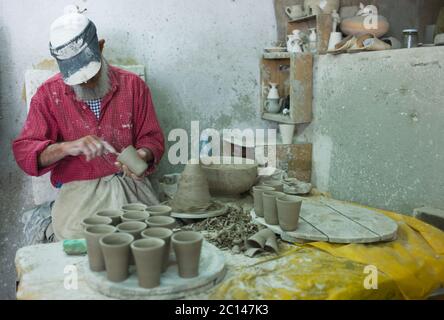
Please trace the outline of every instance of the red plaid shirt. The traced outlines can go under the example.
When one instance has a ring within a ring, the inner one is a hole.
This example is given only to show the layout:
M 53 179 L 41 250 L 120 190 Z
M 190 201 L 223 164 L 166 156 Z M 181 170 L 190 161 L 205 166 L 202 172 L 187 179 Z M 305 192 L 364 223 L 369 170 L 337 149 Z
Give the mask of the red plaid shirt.
M 76 140 L 88 135 L 95 135 L 107 141 L 119 151 L 131 144 L 138 149 L 143 147 L 151 150 L 155 159 L 155 164 L 159 162 L 164 152 L 164 137 L 155 113 L 150 91 L 142 79 L 132 73 L 110 66 L 109 71 L 111 86 L 110 92 L 102 99 L 101 106 L 100 119 L 97 118 L 86 103 L 78 101 L 72 89 L 63 82 L 60 73 L 45 82 L 37 91 L 31 101 L 29 113 L 20 135 L 13 141 L 13 150 L 16 161 L 23 171 L 32 176 L 39 176 L 51 171 L 51 181 L 54 186 L 73 181 L 95 179 L 119 172 L 114 163 L 117 156 L 110 154 L 104 155 L 87 162 L 85 156 L 67 157 L 50 166 L 43 168 L 38 167 L 38 156 L 48 146 L 57 142 Z M 155 169 L 151 166 L 148 173 Z

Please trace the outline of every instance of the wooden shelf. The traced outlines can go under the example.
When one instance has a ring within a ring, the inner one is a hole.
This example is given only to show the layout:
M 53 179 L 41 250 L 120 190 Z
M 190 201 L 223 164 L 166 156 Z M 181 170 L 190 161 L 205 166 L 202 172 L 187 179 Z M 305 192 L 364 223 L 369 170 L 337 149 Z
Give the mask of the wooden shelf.
M 266 59 L 272 60 L 273 59 L 290 59 L 290 53 L 288 52 L 266 52 L 263 54 L 263 58 Z
M 306 16 L 295 19 L 289 21 L 289 23 L 298 23 L 307 21 L 311 20 L 316 19 L 317 16 L 315 15 L 309 15 L 311 16 Z
M 263 119 L 283 123 L 294 124 L 309 123 L 312 119 L 312 81 L 313 55 L 309 53 L 290 53 L 290 59 L 262 59 L 261 64 L 261 83 L 262 89 L 260 101 L 261 114 Z M 290 112 L 287 116 L 280 113 L 273 114 L 267 112 L 265 105 L 267 98 L 269 83 L 278 83 L 279 97 L 284 98 L 290 95 Z

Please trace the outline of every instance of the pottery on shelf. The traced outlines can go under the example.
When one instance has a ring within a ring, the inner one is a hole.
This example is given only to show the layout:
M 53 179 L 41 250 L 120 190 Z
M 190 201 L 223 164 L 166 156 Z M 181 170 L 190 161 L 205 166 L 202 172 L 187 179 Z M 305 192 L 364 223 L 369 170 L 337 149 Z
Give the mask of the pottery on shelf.
M 139 286 L 143 288 L 153 288 L 159 286 L 162 268 L 162 260 L 165 244 L 164 240 L 156 238 L 145 238 L 134 241 L 131 245 L 131 250 L 135 260 L 138 279 Z
M 171 238 L 173 234 L 173 231 L 167 228 L 155 227 L 151 227 L 153 228 L 149 228 L 142 232 L 142 238 L 157 238 L 161 239 L 165 242 L 165 246 L 163 252 L 163 256 L 162 261 L 163 259 L 162 268 L 162 272 L 165 272 L 167 270 L 169 262 L 170 251 L 171 245 Z
M 279 100 L 280 98 L 278 90 L 278 84 L 276 83 L 269 83 L 270 86 L 269 91 L 267 97 L 267 99 L 275 99 Z
M 301 5 L 292 5 L 294 6 L 289 6 L 285 8 L 285 12 L 290 19 L 293 20 L 300 18 L 304 16 L 305 16 L 305 8 Z
M 283 231 L 294 231 L 297 229 L 300 213 L 302 202 L 299 198 L 293 196 L 285 195 L 276 199 L 277 205 L 279 225 Z
M 134 237 L 127 233 L 113 233 L 100 238 L 99 242 L 104 256 L 105 263 L 107 275 L 107 280 L 114 282 L 121 282 L 127 279 L 129 275 L 129 261 L 131 252 L 130 251 L 130 244 L 134 241 Z
M 151 215 L 146 211 L 127 211 L 121 216 L 121 220 L 124 222 L 131 221 L 138 221 L 143 222 Z
M 145 220 L 147 224 L 150 228 L 155 227 L 159 227 L 171 229 L 175 228 L 176 224 L 176 220 L 174 218 L 167 216 L 153 216 L 155 217 L 150 217 Z
M 311 53 L 316 53 L 317 51 L 317 35 L 316 28 L 311 28 L 309 29 L 308 42 L 308 48 Z
M 148 166 L 147 162 L 144 161 L 139 155 L 134 147 L 135 146 L 130 145 L 123 150 L 117 158 L 117 161 L 127 166 L 129 170 L 133 173 L 138 176 L 140 176 L 147 170 Z
M 294 31 L 293 29 L 292 34 L 291 34 L 287 36 L 287 51 L 291 53 L 299 53 L 303 52 L 303 48 L 302 47 L 303 43 L 302 36 L 303 35 L 301 30 L 295 29 Z
M 382 16 L 378 15 L 372 18 L 360 15 L 355 16 L 343 19 L 340 25 L 340 28 L 343 33 L 347 35 L 352 35 L 358 37 L 370 33 L 378 38 L 381 37 L 388 32 L 389 28 L 389 24 L 386 18 Z M 366 19 L 370 19 L 369 27 L 366 27 L 365 23 Z
M 262 217 L 264 216 L 263 211 L 263 201 L 262 196 L 263 192 L 268 191 L 272 191 L 276 190 L 272 187 L 262 186 L 254 186 L 253 189 L 254 207 L 255 213 L 258 217 Z
M 264 186 L 273 188 L 275 190 L 267 190 L 270 191 L 274 191 L 283 192 L 283 182 L 280 182 L 282 181 L 271 179 L 273 180 L 268 180 L 263 182 L 262 185 Z
M 164 205 L 157 205 L 153 206 L 149 206 L 146 210 L 149 214 L 151 216 L 170 216 L 172 211 L 172 208 L 168 206 Z
M 121 209 L 122 209 L 123 212 L 134 211 L 142 211 L 146 210 L 147 206 L 147 205 L 140 203 L 130 203 L 128 204 L 122 205 Z
M 265 102 L 265 111 L 269 113 L 279 113 L 281 108 L 280 103 L 280 99 L 267 99 Z
M 87 248 L 87 252 L 89 265 L 91 270 L 96 272 L 105 271 L 105 263 L 102 251 L 101 250 L 99 241 L 104 235 L 111 234 L 116 232 L 116 227 L 109 225 L 95 225 L 93 226 L 88 226 L 84 231 L 84 235 L 86 240 Z
M 283 144 L 292 144 L 293 142 L 293 138 L 295 130 L 295 124 L 279 124 L 279 130 Z
M 198 276 L 199 272 L 199 265 L 200 259 L 203 240 L 202 234 L 192 231 L 182 231 L 174 234 L 171 239 L 173 248 L 175 253 L 178 265 L 179 276 L 183 278 L 192 278 Z
M 95 213 L 96 216 L 102 217 L 106 217 L 111 218 L 112 222 L 110 223 L 114 226 L 117 226 L 120 222 L 121 224 L 121 217 L 123 213 L 122 211 L 118 210 L 106 209 L 108 210 L 102 210 Z
M 279 224 L 277 212 L 276 197 L 279 197 L 285 195 L 284 193 L 276 191 L 265 191 L 267 192 L 263 192 L 262 196 L 263 200 L 263 208 L 264 218 L 266 223 L 272 225 L 277 225 Z
M 336 45 L 342 41 L 343 37 L 341 32 L 332 32 L 330 35 L 328 46 L 328 50 L 334 50 Z
M 198 212 L 206 210 L 211 204 L 211 196 L 209 191 L 209 187 L 206 175 L 202 169 L 198 159 L 196 160 L 190 160 L 186 166 L 179 179 L 177 191 L 173 198 L 169 203 L 172 208 L 175 212 Z
M 91 216 L 93 217 L 84 218 L 81 222 L 81 226 L 84 228 L 91 226 L 98 225 L 111 225 L 112 223 L 112 219 L 108 217 L 107 217 Z
M 340 0 L 305 0 L 304 4 L 305 8 L 305 13 L 309 15 L 314 15 L 323 13 L 324 14 L 331 14 L 333 10 L 339 10 L 340 4 Z

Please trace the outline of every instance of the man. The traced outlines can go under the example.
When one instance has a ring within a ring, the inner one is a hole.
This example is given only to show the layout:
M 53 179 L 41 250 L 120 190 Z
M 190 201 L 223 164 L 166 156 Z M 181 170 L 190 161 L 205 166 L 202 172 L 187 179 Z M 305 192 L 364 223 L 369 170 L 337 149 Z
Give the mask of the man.
M 29 175 L 39 176 L 51 171 L 51 183 L 61 189 L 51 211 L 54 234 L 58 240 L 82 237 L 81 220 L 102 209 L 117 208 L 128 202 L 141 202 L 149 205 L 159 203 L 146 176 L 152 172 L 164 153 L 164 138 L 156 116 L 149 89 L 142 80 L 136 75 L 109 65 L 101 54 L 104 46 L 104 40 L 98 40 L 95 25 L 82 14 L 71 11 L 60 17 L 50 27 L 50 53 L 57 61 L 61 72 L 48 80 L 38 89 L 31 101 L 29 114 L 19 137 L 13 141 L 13 152 L 19 166 Z M 148 171 L 138 178 L 125 166 L 117 162 L 114 150 L 119 152 L 129 145 L 135 146 L 140 157 L 149 164 Z

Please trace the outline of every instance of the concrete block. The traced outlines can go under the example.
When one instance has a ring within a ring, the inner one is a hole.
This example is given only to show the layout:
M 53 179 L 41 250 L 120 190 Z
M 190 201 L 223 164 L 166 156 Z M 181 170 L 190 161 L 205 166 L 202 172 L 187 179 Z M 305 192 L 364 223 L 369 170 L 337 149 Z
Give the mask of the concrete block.
M 420 208 L 414 209 L 413 214 L 414 217 L 418 219 L 434 226 L 444 231 L 444 210 L 428 207 L 422 207 Z

